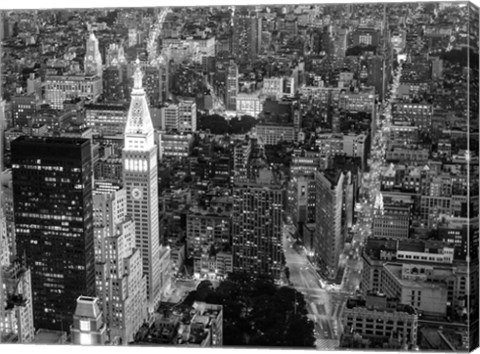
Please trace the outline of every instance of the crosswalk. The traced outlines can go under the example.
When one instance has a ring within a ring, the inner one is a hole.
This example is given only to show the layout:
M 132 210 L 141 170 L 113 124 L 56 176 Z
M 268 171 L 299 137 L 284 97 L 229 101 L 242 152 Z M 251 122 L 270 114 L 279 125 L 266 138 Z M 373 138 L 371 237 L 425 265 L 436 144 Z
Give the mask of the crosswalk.
M 339 341 L 335 339 L 317 339 L 316 342 L 316 348 L 319 350 L 334 350 L 338 349 L 339 345 Z

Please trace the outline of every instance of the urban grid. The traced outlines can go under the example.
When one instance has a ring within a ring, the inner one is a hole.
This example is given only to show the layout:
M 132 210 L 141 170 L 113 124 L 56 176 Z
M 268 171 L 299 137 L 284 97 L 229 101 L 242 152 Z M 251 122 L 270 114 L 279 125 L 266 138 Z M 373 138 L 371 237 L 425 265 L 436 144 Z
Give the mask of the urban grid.
M 0 342 L 4 343 L 211 347 L 257 347 L 417 351 L 470 351 L 479 346 L 479 9 L 469 2 L 319 4 L 39 10 L 0 10 Z

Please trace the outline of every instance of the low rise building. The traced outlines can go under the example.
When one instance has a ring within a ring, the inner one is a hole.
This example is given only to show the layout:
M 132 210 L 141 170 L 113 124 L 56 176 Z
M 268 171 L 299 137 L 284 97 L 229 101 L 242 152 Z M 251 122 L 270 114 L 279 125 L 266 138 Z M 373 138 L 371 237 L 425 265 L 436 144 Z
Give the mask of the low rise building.
M 401 303 L 407 305 L 411 305 L 423 313 L 434 315 L 446 315 L 447 309 L 448 287 L 446 283 L 431 281 L 434 270 L 433 266 L 414 264 L 402 264 L 389 262 L 384 264 L 384 270 L 382 278 L 383 290 L 387 296 L 399 298 Z
M 281 141 L 288 142 L 292 142 L 296 140 L 295 129 L 293 125 L 287 125 L 263 123 L 256 126 L 256 133 L 258 137 L 262 140 L 263 144 L 268 145 L 275 145 Z
M 72 344 L 87 345 L 104 345 L 106 341 L 106 326 L 102 319 L 103 315 L 100 309 L 98 298 L 82 296 L 80 296 L 77 300 L 76 308 L 73 317 L 73 324 L 71 328 Z
M 90 104 L 85 106 L 85 122 L 87 126 L 92 128 L 94 134 L 107 135 L 123 134 L 125 127 L 127 116 L 127 109 L 124 105 L 104 104 Z
M 187 157 L 190 155 L 191 149 L 193 142 L 193 138 L 192 134 L 181 133 L 179 132 L 172 131 L 170 132 L 157 132 L 156 136 L 158 140 L 157 144 L 159 149 L 159 159 L 168 158 L 176 158 L 178 159 Z
M 64 102 L 70 100 L 78 98 L 87 100 L 96 101 L 102 92 L 102 80 L 100 77 L 93 75 L 75 75 L 71 76 L 47 76 L 45 79 L 45 100 L 52 108 L 60 110 L 64 109 Z
M 346 344 L 348 336 L 359 335 L 363 338 L 391 344 L 386 346 L 390 348 L 393 339 L 397 339 L 397 343 L 401 345 L 410 347 L 415 346 L 417 342 L 418 320 L 418 315 L 413 307 L 399 303 L 398 299 L 393 298 L 389 298 L 385 295 L 376 293 L 368 293 L 365 298 L 356 298 L 348 299 L 342 315 L 342 323 L 344 327 L 344 334 L 342 340 L 341 346 Z

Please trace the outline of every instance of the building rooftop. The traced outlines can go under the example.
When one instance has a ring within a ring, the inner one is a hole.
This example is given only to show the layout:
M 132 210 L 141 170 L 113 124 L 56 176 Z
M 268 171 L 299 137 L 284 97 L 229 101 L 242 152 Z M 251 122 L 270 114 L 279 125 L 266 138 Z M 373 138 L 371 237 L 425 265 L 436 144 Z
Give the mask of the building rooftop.
M 33 342 L 33 344 L 64 344 L 66 343 L 67 333 L 62 331 L 56 331 L 44 329 L 39 329 L 36 333 Z
M 97 318 L 100 314 L 100 309 L 98 303 L 98 298 L 84 296 L 80 296 L 77 300 L 77 304 L 74 315 L 80 317 L 93 318 Z
M 447 291 L 447 284 L 441 283 L 436 283 L 426 280 L 417 279 L 413 280 L 402 278 L 402 264 L 396 263 L 384 263 L 384 269 L 394 276 L 401 285 L 402 287 L 411 288 L 416 288 L 420 290 L 429 288 L 430 289 L 435 289 Z

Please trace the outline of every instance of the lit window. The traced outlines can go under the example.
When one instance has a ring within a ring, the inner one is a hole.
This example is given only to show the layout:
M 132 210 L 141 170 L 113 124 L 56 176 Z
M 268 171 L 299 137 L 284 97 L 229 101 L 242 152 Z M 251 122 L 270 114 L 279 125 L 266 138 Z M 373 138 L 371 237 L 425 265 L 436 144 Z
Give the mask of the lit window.
M 88 333 L 80 333 L 80 344 L 83 345 L 91 345 L 92 343 L 91 339 L 91 335 Z
M 88 320 L 80 320 L 80 330 L 83 331 L 90 331 L 90 321 Z

